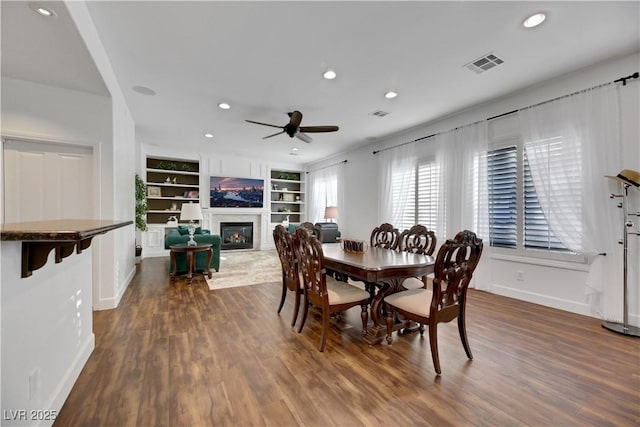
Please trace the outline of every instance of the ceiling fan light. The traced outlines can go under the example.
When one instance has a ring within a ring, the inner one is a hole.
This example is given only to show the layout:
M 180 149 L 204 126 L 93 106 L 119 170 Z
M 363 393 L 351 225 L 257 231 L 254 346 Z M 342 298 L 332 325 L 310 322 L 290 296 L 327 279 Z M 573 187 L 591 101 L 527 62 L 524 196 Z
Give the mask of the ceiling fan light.
M 203 135 L 207 138 L 212 138 L 214 137 L 213 134 L 209 133 L 206 133 Z
M 324 78 L 330 80 L 334 79 L 337 75 L 334 70 L 327 70 L 323 75 Z
M 387 91 L 384 96 L 388 99 L 392 99 L 398 96 L 397 92 L 393 91 Z
M 225 102 L 222 102 L 218 104 L 218 107 L 222 109 L 227 110 L 231 108 L 229 104 Z
M 538 12 L 530 16 L 523 21 L 523 26 L 526 28 L 532 28 L 537 26 L 541 24 L 546 19 L 546 15 L 542 12 Z

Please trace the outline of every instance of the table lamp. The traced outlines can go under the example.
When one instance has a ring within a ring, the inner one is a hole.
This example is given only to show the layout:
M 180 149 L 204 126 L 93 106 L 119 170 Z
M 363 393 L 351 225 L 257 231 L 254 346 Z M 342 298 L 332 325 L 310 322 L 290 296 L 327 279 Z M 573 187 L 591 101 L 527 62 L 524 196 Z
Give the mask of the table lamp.
M 189 202 L 191 203 L 183 203 L 181 207 L 180 220 L 182 221 L 184 220 L 189 221 L 188 228 L 189 237 L 190 237 L 189 241 L 187 242 L 188 246 L 194 246 L 198 243 L 194 240 L 195 226 L 194 220 L 201 221 L 203 217 L 201 209 L 200 204 Z
M 330 222 L 335 222 L 334 220 L 338 218 L 339 216 L 337 207 L 333 206 L 327 206 L 325 209 L 324 219 L 333 220 Z

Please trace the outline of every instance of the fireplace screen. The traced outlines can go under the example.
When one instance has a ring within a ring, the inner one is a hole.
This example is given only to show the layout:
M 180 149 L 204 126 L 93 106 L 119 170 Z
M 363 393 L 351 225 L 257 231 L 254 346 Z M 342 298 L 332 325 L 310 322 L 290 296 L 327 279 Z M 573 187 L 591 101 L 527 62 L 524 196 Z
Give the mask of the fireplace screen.
M 221 250 L 232 249 L 249 249 L 253 248 L 253 224 L 250 222 L 220 222 L 221 244 Z

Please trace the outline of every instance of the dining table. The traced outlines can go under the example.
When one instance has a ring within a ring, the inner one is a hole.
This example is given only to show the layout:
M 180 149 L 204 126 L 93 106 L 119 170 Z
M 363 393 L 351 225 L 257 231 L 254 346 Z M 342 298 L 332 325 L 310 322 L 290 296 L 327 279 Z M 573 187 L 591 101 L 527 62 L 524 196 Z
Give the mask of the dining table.
M 383 340 L 386 334 L 386 320 L 384 312 L 384 298 L 388 295 L 405 290 L 402 284 L 405 279 L 412 277 L 421 278 L 433 272 L 435 264 L 435 258 L 431 256 L 376 247 L 370 247 L 361 252 L 345 251 L 339 243 L 326 243 L 322 245 L 324 257 L 324 265 L 326 269 L 338 272 L 340 276 L 375 284 L 376 288 L 370 306 L 370 316 L 373 324 L 367 331 L 363 341 L 371 345 L 377 344 Z M 402 328 L 404 324 L 397 324 L 398 328 Z

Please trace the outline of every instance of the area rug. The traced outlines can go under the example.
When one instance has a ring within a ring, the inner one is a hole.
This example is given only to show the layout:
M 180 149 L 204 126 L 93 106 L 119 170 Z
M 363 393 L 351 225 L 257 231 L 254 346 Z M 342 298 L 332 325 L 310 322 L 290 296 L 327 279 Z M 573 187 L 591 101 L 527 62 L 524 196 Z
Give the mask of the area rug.
M 278 282 L 282 280 L 282 270 L 279 258 L 276 250 L 266 250 L 262 251 L 222 251 L 220 259 L 220 272 L 213 271 L 212 278 L 206 280 L 208 285 L 211 290 L 244 286 L 266 283 Z

